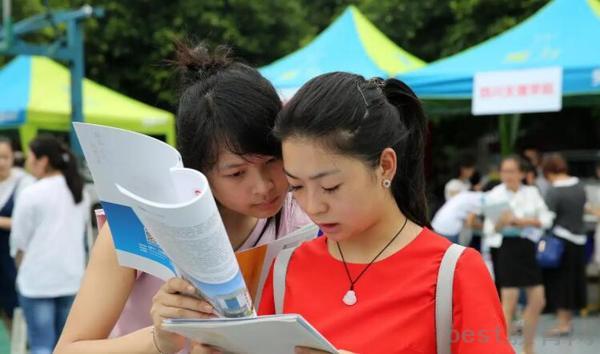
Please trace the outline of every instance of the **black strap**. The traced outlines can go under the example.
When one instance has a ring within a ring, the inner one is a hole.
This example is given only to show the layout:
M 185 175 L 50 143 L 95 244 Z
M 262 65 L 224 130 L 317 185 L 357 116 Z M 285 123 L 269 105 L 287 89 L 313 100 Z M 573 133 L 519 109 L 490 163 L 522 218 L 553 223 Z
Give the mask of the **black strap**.
M 281 221 L 281 217 L 283 208 L 278 211 L 278 212 L 275 216 L 269 217 L 266 221 L 259 235 L 259 236 L 252 246 L 252 248 L 257 246 L 264 234 L 267 229 L 274 220 L 275 224 L 275 236 L 277 240 L 277 238 L 280 226 Z

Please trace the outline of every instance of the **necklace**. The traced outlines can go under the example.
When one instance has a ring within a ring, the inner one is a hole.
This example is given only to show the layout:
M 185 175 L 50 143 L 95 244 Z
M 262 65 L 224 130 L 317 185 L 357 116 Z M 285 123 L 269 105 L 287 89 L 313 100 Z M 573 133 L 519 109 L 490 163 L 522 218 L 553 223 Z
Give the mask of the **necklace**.
M 346 262 L 341 248 L 338 241 L 336 242 L 339 252 L 343 262 L 346 273 L 350 282 L 350 288 L 343 297 L 342 302 L 347 305 L 351 306 L 357 303 L 357 299 L 356 294 L 354 290 L 354 286 L 376 260 L 393 242 L 400 234 L 403 230 L 407 224 L 408 218 L 406 218 L 403 224 L 396 234 L 393 237 L 378 254 L 374 257 L 354 280 L 352 278 L 350 274 L 348 266 Z

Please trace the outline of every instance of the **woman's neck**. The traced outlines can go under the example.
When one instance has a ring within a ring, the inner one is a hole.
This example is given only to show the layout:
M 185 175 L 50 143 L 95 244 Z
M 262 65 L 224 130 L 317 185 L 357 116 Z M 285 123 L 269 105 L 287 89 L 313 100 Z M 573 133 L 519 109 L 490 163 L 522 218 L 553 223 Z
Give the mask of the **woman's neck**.
M 554 181 L 560 181 L 567 180 L 571 178 L 571 176 L 567 174 L 559 174 L 554 177 Z
M 0 182 L 3 182 L 8 179 L 11 175 L 11 170 L 9 169 L 6 173 L 0 174 Z
M 242 214 L 231 210 L 221 206 L 219 206 L 219 211 L 231 243 L 234 250 L 237 250 L 247 239 L 252 232 L 258 222 L 258 218 Z
M 392 207 L 383 209 L 387 210 L 375 224 L 363 232 L 338 243 L 344 255 L 344 259 L 350 263 L 361 263 L 366 264 L 372 261 L 375 256 L 384 249 L 396 234 L 399 234 L 395 239 L 383 252 L 377 259 L 377 261 L 381 260 L 390 256 L 397 252 L 415 239 L 423 228 L 409 220 L 406 220 L 406 216 L 402 213 L 394 202 Z M 328 240 L 328 245 L 329 253 L 335 258 L 341 261 L 341 256 L 335 241 Z M 398 233 L 402 228 L 402 232 Z
M 38 178 L 40 179 L 47 178 L 56 176 L 61 174 L 61 172 L 57 170 L 50 170 L 43 175 Z
M 520 188 L 521 186 L 520 184 L 518 185 L 506 185 L 506 188 L 511 191 L 513 192 L 517 192 Z

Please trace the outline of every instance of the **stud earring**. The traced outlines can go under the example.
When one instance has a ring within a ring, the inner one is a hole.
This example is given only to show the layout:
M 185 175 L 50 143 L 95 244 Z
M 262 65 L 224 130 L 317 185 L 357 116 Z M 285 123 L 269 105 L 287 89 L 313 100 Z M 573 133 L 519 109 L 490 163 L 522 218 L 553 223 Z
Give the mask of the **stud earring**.
M 384 179 L 382 183 L 385 188 L 390 188 L 391 186 L 391 180 L 387 179 Z

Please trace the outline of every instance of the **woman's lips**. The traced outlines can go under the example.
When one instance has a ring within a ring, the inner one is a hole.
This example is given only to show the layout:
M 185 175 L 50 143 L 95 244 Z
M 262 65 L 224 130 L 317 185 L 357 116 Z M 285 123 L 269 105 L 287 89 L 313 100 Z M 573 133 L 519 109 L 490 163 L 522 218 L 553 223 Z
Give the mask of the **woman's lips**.
M 334 233 L 338 231 L 340 227 L 340 224 L 338 223 L 322 223 L 318 224 L 320 229 L 326 234 L 330 234 Z
M 256 207 L 263 209 L 269 209 L 276 205 L 279 199 L 279 196 L 276 196 L 270 200 L 262 203 L 256 204 Z

